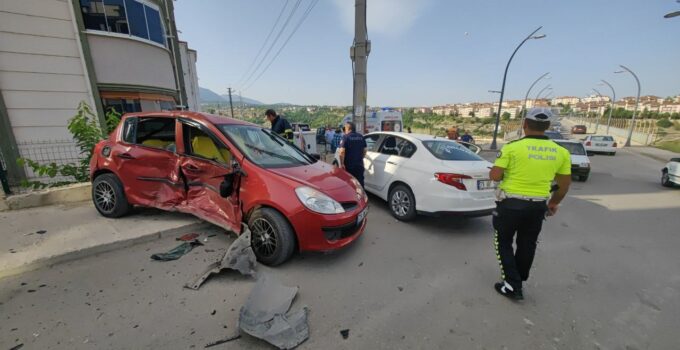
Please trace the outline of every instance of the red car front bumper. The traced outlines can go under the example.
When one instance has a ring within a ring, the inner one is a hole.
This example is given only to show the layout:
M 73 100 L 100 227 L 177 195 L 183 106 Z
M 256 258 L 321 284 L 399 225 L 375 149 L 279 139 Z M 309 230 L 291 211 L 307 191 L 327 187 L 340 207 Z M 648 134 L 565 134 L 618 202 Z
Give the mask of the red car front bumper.
M 362 202 L 362 205 L 348 212 L 341 214 L 327 215 L 314 213 L 307 210 L 303 210 L 289 217 L 288 218 L 294 229 L 297 234 L 300 251 L 319 251 L 323 252 L 336 250 L 344 247 L 350 244 L 357 239 L 363 232 L 367 223 L 368 204 Z M 358 220 L 361 214 L 364 219 Z

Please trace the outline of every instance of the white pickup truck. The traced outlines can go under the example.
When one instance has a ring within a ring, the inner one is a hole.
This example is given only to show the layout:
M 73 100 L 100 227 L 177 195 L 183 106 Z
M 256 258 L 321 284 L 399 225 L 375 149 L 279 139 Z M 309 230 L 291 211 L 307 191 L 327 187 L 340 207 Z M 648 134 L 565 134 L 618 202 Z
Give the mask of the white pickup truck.
M 299 148 L 303 150 L 307 153 L 312 155 L 319 154 L 316 139 L 316 132 L 312 130 L 308 124 L 292 123 L 291 125 L 294 131 L 293 135 L 293 143 Z
M 672 158 L 666 165 L 662 170 L 662 175 L 661 182 L 663 186 L 667 187 L 680 186 L 680 158 Z

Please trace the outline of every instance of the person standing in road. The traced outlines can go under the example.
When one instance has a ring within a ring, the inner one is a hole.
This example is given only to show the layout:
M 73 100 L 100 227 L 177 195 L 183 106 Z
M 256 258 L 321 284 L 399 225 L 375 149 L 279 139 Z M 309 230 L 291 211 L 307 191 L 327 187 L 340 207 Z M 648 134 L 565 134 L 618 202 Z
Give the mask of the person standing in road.
M 461 141 L 468 143 L 474 144 L 474 139 L 469 133 L 466 129 L 461 137 Z
M 450 127 L 447 132 L 447 136 L 449 140 L 454 140 L 454 141 L 458 140 L 459 136 L 458 129 L 455 127 Z
M 266 118 L 271 124 L 271 131 L 283 137 L 288 140 L 293 140 L 293 132 L 291 124 L 285 119 L 281 117 L 276 114 L 275 110 L 269 108 L 265 113 Z
M 508 143 L 498 152 L 496 161 L 489 175 L 491 180 L 501 182 L 497 191 L 497 207 L 493 214 L 492 220 L 495 233 L 494 243 L 501 270 L 502 281 L 494 285 L 496 291 L 502 295 L 514 300 L 523 300 L 522 283 L 528 279 L 535 253 L 538 236 L 542 228 L 542 223 L 546 216 L 552 216 L 557 213 L 559 204 L 566 195 L 571 183 L 571 164 L 569 151 L 547 138 L 543 132 L 549 128 L 552 112 L 546 108 L 533 108 L 528 111 L 523 124 L 524 138 Z M 551 194 L 552 181 L 556 182 L 556 191 Z M 513 253 L 513 241 L 516 235 L 516 249 Z
M 341 142 L 343 137 L 343 133 L 341 129 L 338 127 L 336 129 L 331 142 L 331 150 L 334 155 Z
M 356 127 L 354 123 L 349 122 L 345 124 L 345 134 L 343 137 L 339 147 L 340 151 L 339 157 L 340 159 L 339 166 L 343 168 L 358 180 L 362 187 L 364 187 L 364 168 L 363 159 L 367 151 L 367 145 L 362 135 L 356 131 Z

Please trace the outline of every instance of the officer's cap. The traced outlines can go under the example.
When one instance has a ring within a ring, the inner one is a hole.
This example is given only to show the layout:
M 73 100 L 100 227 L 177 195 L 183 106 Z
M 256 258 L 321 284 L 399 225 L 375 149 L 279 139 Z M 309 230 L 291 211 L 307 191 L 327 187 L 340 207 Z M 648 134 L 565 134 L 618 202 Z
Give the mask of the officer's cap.
M 529 109 L 525 118 L 527 119 L 536 121 L 541 122 L 550 122 L 554 117 L 553 113 L 552 112 L 549 108 L 532 108 L 530 109 Z

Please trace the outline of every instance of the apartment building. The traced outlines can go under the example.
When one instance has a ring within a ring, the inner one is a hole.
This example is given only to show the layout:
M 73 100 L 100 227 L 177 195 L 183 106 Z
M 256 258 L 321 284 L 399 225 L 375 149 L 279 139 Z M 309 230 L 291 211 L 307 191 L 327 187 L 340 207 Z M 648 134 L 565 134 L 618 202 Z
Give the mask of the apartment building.
M 102 123 L 106 109 L 112 108 L 120 112 L 157 111 L 181 108 L 198 109 L 198 81 L 196 71 L 196 52 L 178 40 L 172 0 L 1 0 L 0 5 L 0 136 L 0 151 L 6 162 L 10 176 L 21 176 L 23 170 L 18 168 L 13 160 L 21 155 L 18 145 L 27 142 L 40 142 L 52 140 L 70 140 L 71 136 L 66 126 L 81 101 L 87 102 L 96 112 Z
M 581 102 L 580 98 L 572 96 L 560 96 L 562 97 L 557 97 L 552 99 L 552 104 L 555 105 L 561 104 L 566 106 L 567 105 L 575 105 Z

